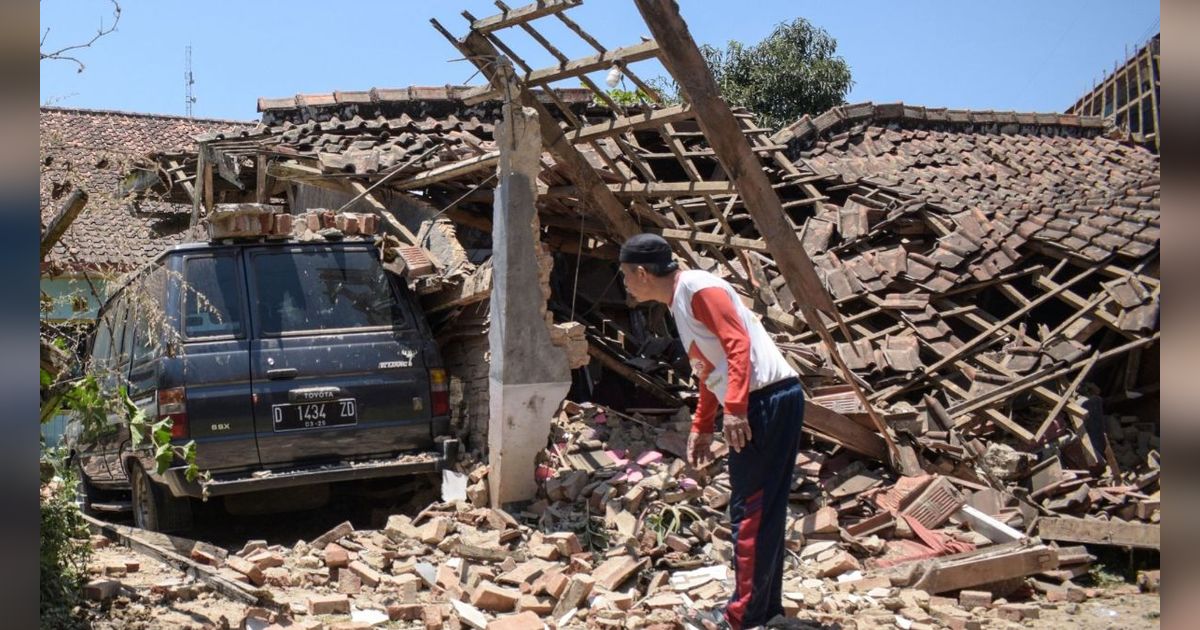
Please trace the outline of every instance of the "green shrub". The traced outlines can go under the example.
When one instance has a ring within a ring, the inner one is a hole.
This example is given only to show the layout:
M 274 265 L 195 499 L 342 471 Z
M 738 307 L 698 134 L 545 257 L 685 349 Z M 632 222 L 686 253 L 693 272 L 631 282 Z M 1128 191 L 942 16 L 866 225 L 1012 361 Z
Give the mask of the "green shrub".
M 87 526 L 74 501 L 76 479 L 70 468 L 63 464 L 60 452 L 54 451 L 44 457 L 53 464 L 56 474 L 49 482 L 43 484 L 41 498 L 40 567 L 40 616 L 42 628 L 70 628 L 81 627 L 85 624 L 73 611 L 79 603 L 91 553 Z

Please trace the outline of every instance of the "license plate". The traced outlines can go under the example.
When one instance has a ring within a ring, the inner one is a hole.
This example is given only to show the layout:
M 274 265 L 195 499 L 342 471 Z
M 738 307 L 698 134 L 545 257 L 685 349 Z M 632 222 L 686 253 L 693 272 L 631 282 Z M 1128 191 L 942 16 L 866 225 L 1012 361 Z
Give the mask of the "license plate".
M 357 424 L 357 409 L 356 400 L 352 398 L 334 400 L 310 403 L 278 404 L 272 406 L 274 432 L 291 431 L 353 425 Z

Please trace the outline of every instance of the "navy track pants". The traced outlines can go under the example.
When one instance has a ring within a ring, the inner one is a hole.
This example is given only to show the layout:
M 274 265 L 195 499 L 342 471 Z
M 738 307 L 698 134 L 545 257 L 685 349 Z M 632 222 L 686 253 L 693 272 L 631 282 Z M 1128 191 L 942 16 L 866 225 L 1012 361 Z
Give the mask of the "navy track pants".
M 739 453 L 729 452 L 728 459 L 732 490 L 729 507 L 733 533 L 735 588 L 725 612 L 726 619 L 735 630 L 764 624 L 776 615 L 782 614 L 782 586 L 785 548 L 784 544 L 789 492 L 792 484 L 803 421 L 804 403 L 803 391 L 797 379 L 788 379 L 750 393 L 748 415 L 752 439 Z

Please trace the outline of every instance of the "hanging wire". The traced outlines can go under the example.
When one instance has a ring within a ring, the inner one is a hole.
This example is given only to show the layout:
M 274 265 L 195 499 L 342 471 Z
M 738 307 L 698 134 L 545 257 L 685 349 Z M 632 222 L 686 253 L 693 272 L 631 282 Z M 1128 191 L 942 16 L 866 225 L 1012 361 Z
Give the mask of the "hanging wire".
M 580 233 L 574 277 L 571 305 L 571 315 L 570 319 L 574 322 L 575 316 L 576 300 L 578 293 L 578 282 L 581 264 L 582 250 L 584 240 L 585 222 L 585 215 L 580 211 Z

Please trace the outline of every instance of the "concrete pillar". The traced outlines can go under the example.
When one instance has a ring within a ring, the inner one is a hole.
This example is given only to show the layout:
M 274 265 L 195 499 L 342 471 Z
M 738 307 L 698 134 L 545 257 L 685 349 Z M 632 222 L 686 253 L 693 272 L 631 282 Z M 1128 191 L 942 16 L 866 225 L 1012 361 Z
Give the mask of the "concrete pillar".
M 536 182 L 542 150 L 537 112 L 509 103 L 503 107 L 504 120 L 495 129 L 500 156 L 493 222 L 493 287 L 490 300 L 489 346 L 490 350 L 488 443 L 489 449 L 489 494 L 492 507 L 535 497 L 535 456 L 547 443 L 552 417 L 570 387 L 570 373 L 564 351 L 552 345 L 546 321 L 546 297 L 541 286 L 538 260 L 539 249 Z

